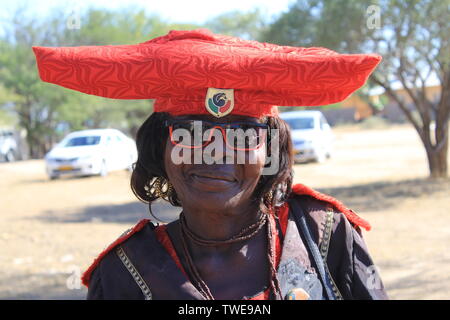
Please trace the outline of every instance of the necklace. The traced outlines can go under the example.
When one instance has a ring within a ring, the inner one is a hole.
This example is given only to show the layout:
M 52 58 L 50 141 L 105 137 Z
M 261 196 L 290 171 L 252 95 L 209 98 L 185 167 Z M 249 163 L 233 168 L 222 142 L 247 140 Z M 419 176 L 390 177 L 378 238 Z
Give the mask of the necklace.
M 214 246 L 230 244 L 246 240 L 251 238 L 256 235 L 259 231 L 266 223 L 267 219 L 267 215 L 263 214 L 259 217 L 258 221 L 249 226 L 244 228 L 237 234 L 225 240 L 210 240 L 204 239 L 198 236 L 189 229 L 187 225 L 185 217 L 182 212 L 180 215 L 180 221 L 182 229 L 185 233 L 187 237 L 195 243 L 202 246 Z
M 280 295 L 280 290 L 275 268 L 271 220 L 267 214 L 262 214 L 257 221 L 251 225 L 244 228 L 237 234 L 225 240 L 210 240 L 204 239 L 196 235 L 188 228 L 183 212 L 180 213 L 180 229 L 183 251 L 187 264 L 188 271 L 192 278 L 194 284 L 205 299 L 210 300 L 215 300 L 208 286 L 201 277 L 199 272 L 196 267 L 188 248 L 186 240 L 188 238 L 198 245 L 205 246 L 215 246 L 229 244 L 247 240 L 255 236 L 265 225 L 267 226 L 268 248 L 268 255 L 271 278 L 270 279 L 271 288 L 273 293 Z

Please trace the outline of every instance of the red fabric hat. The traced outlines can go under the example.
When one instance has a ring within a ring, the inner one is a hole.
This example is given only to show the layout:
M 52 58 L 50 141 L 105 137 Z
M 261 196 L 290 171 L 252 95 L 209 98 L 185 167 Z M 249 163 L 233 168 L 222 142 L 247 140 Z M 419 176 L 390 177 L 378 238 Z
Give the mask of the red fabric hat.
M 228 36 L 216 35 L 205 29 L 188 31 L 172 31 L 168 34 L 137 45 L 61 47 L 33 47 L 41 80 L 85 93 L 115 99 L 156 99 L 154 112 L 168 112 L 173 115 L 194 114 L 211 114 L 220 117 L 230 113 L 255 117 L 278 114 L 275 105 L 292 106 L 317 106 L 335 103 L 343 100 L 363 85 L 382 58 L 377 54 L 359 54 L 345 55 L 323 48 L 300 48 L 248 41 Z

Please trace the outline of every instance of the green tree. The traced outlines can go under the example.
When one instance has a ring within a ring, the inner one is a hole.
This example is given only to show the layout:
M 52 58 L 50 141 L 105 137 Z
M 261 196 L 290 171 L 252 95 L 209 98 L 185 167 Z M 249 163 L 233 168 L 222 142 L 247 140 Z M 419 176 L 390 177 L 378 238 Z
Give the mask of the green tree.
M 205 23 L 205 27 L 216 33 L 238 37 L 250 40 L 259 40 L 262 34 L 268 26 L 267 19 L 258 8 L 247 12 L 241 12 L 236 10 L 224 13 L 210 19 Z
M 69 131 L 87 128 L 106 127 L 116 127 L 134 135 L 139 125 L 152 111 L 153 102 L 149 100 L 115 100 L 86 95 L 40 81 L 38 74 L 34 55 L 31 46 L 66 46 L 132 44 L 146 41 L 152 38 L 166 34 L 170 29 L 191 29 L 199 26 L 166 23 L 157 16 L 147 16 L 143 10 L 129 9 L 118 11 L 91 9 L 79 15 L 79 25 L 72 29 L 68 23 L 73 17 L 59 9 L 44 19 L 38 20 L 23 10 L 17 11 L 10 21 L 3 24 L 3 35 L 0 41 L 0 84 L 5 92 L 0 99 L 0 108 L 12 110 L 17 118 L 18 125 L 26 130 L 31 158 L 41 158 L 61 136 Z
M 335 0 L 331 1 L 319 0 L 299 0 L 291 6 L 289 11 L 279 17 L 264 34 L 264 40 L 286 45 L 305 46 L 322 46 L 342 52 L 354 53 L 359 52 L 377 52 L 383 56 L 383 60 L 370 79 L 370 83 L 384 88 L 385 92 L 400 108 L 419 135 L 427 154 L 430 178 L 448 177 L 448 159 L 450 100 L 450 46 L 449 42 L 450 24 L 448 19 L 450 11 L 450 0 Z M 434 99 L 426 95 L 427 84 L 433 77 L 437 79 L 441 88 L 439 96 Z M 399 83 L 407 93 L 412 102 L 412 106 L 393 88 Z
M 38 43 L 43 42 L 41 33 L 42 29 L 36 28 L 35 21 L 21 21 L 14 19 L 11 27 L 14 32 L 8 33 L 6 37 L 8 41 L 0 41 L 0 80 L 5 88 L 13 98 L 8 103 L 13 105 L 13 110 L 17 116 L 19 126 L 25 129 L 27 133 L 27 141 L 30 148 L 30 155 L 36 157 L 42 155 L 45 150 L 46 146 L 49 142 L 44 137 L 52 134 L 52 130 L 55 113 L 61 103 L 65 100 L 64 96 L 58 96 L 58 90 L 52 90 L 42 87 L 37 74 L 33 55 L 30 51 L 30 46 L 34 43 Z

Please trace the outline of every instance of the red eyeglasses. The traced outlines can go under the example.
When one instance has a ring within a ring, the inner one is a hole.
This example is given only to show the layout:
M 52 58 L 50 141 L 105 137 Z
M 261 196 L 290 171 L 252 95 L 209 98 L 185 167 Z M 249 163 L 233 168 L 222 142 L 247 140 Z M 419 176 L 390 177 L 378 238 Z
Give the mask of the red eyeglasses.
M 240 150 L 249 151 L 261 148 L 266 140 L 267 132 L 271 128 L 266 124 L 251 122 L 243 122 L 217 123 L 200 120 L 167 120 L 165 124 L 169 129 L 170 139 L 173 145 L 191 149 L 202 148 L 213 142 L 217 138 L 213 135 L 219 130 L 227 146 L 234 150 Z

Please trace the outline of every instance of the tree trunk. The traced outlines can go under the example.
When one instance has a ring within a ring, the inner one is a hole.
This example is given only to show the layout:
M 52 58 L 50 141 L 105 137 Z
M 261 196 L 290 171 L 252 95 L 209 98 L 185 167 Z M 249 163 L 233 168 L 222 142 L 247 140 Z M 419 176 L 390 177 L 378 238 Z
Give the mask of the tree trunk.
M 419 113 L 421 120 L 417 121 L 413 116 L 412 111 L 408 108 L 403 100 L 390 86 L 379 79 L 374 75 L 372 78 L 374 82 L 384 88 L 388 97 L 395 101 L 419 135 L 426 151 L 430 176 L 431 179 L 448 178 L 448 156 L 449 130 L 448 126 L 449 122 L 450 105 L 448 103 L 448 94 L 450 86 L 442 88 L 441 100 L 438 111 L 434 113 L 435 115 L 435 121 L 434 142 L 431 138 L 430 125 L 432 119 L 426 108 L 430 108 L 431 103 L 426 103 L 422 104 L 417 99 L 411 90 L 408 91 L 411 98 L 415 103 L 415 108 Z M 450 75 L 447 81 L 450 83 Z
M 447 132 L 445 139 L 442 143 L 443 143 L 441 148 L 432 147 L 431 145 L 425 146 L 429 166 L 430 176 L 433 179 L 444 178 L 448 178 L 448 161 L 447 163 L 448 155 L 448 134 Z
M 27 130 L 27 143 L 29 147 L 30 160 L 31 159 L 37 159 L 38 157 L 38 143 L 37 145 L 35 139 L 31 130 Z

